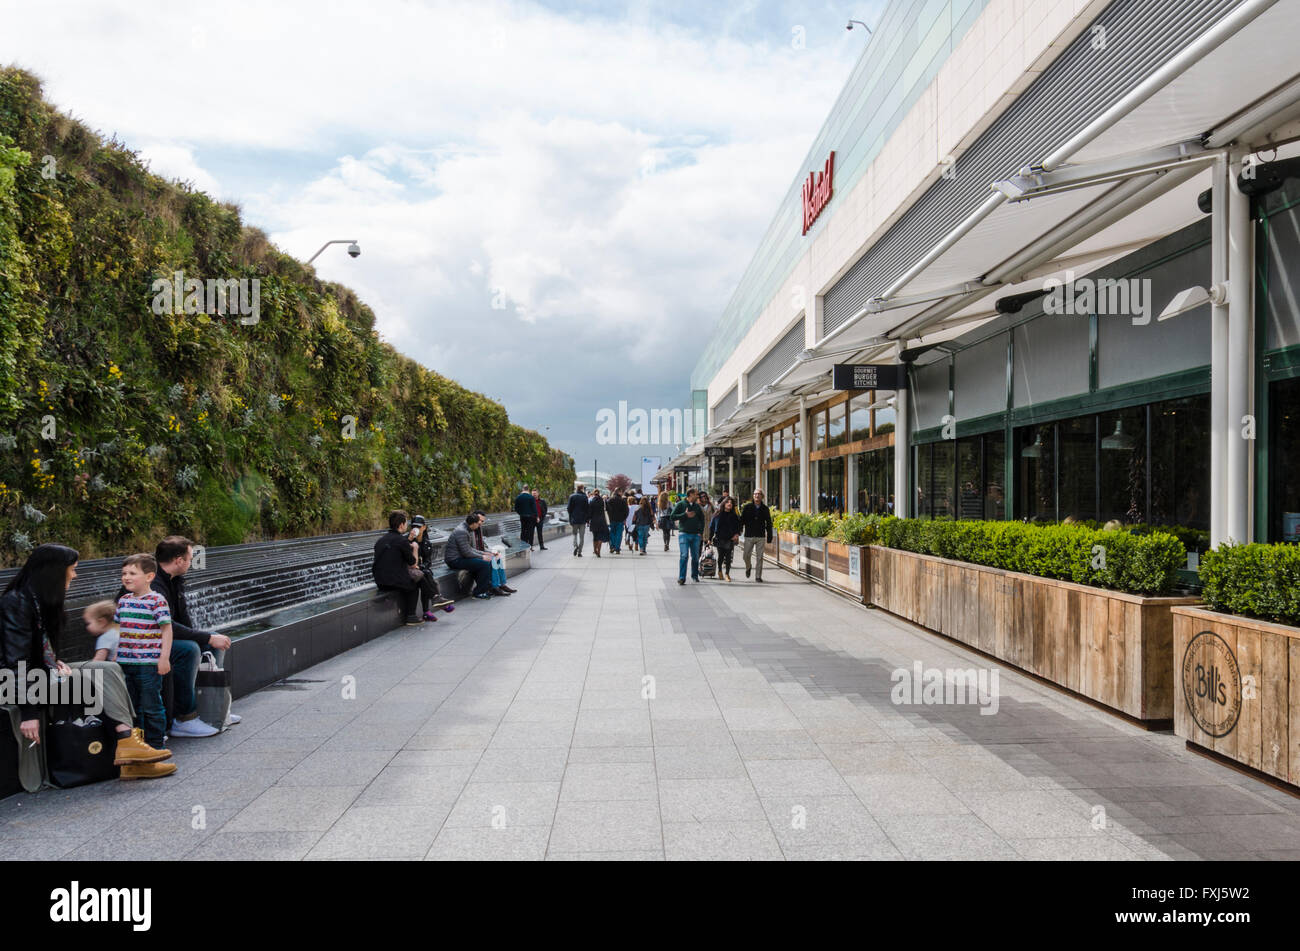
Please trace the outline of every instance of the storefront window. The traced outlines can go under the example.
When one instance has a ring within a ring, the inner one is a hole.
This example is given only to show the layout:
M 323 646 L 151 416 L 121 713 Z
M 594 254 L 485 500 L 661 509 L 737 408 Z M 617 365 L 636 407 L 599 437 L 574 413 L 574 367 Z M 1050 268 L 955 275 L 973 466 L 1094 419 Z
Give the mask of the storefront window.
M 861 453 L 856 456 L 857 481 L 857 512 L 871 514 L 887 514 L 893 511 L 894 483 L 894 446 L 883 449 Z
M 817 512 L 842 512 L 844 508 L 844 494 L 845 460 L 843 456 L 820 460 L 817 464 Z
M 1098 416 L 1100 489 L 1100 507 L 1097 517 L 1102 523 L 1112 520 L 1133 524 L 1146 522 L 1147 508 L 1146 436 L 1146 407 L 1134 407 Z M 1208 452 L 1187 463 L 1196 464 L 1208 458 Z
M 815 441 L 813 449 L 818 450 L 826 448 L 827 429 L 826 428 L 826 410 L 821 410 L 816 413 L 809 416 L 810 426 L 815 435 Z
M 958 496 L 958 507 L 959 517 L 963 519 L 980 519 L 983 515 L 983 500 L 980 488 L 983 484 L 983 438 L 978 436 L 959 440 L 956 447 Z
M 986 482 L 983 490 L 984 500 L 983 518 L 991 520 L 1000 520 L 1006 518 L 1005 481 L 1005 435 L 1001 432 L 984 435 L 985 476 Z
M 1055 424 L 1024 427 L 1016 430 L 1016 453 L 1018 501 L 1017 514 L 1022 518 L 1032 521 L 1054 521 L 1056 517 L 1055 492 Z
M 1300 542 L 1300 440 L 1300 378 L 1274 382 L 1269 388 L 1270 427 L 1269 444 L 1270 491 L 1268 508 L 1269 516 L 1269 540 L 1276 542 Z
M 870 437 L 870 412 L 869 407 L 872 401 L 872 394 L 864 394 L 853 397 L 849 402 L 849 441 L 857 441 L 864 440 Z
M 891 407 L 883 407 L 875 411 L 875 434 L 880 435 L 886 433 L 893 432 L 895 427 L 896 413 L 895 408 Z
M 1090 520 L 1097 517 L 1097 492 L 1096 463 L 1097 453 L 1096 416 L 1089 415 L 1062 421 L 1058 426 L 1058 452 L 1060 481 L 1058 519 Z
M 828 408 L 828 446 L 835 447 L 845 443 L 845 415 L 847 407 L 847 402 Z
M 1151 415 L 1151 523 L 1163 525 L 1180 525 L 1208 531 L 1210 521 L 1208 466 L 1199 461 L 1209 459 L 1209 400 L 1206 395 L 1153 404 Z

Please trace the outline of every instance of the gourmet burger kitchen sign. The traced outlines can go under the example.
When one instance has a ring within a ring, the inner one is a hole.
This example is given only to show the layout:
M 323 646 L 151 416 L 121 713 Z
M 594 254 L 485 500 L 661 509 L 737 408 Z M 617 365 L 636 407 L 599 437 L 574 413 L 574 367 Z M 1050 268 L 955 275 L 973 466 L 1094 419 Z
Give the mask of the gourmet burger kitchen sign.
M 833 177 L 835 152 L 831 151 L 821 172 L 810 172 L 802 188 L 802 231 L 805 235 L 831 198 L 833 191 Z

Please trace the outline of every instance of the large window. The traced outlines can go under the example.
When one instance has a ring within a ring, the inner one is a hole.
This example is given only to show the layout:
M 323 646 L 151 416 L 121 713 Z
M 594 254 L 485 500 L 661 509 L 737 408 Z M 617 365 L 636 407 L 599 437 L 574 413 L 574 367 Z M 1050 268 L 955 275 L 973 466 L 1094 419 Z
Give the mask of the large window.
M 984 435 L 985 483 L 983 489 L 984 504 L 983 515 L 984 519 L 999 520 L 1006 518 L 1005 478 L 1005 435 L 1001 432 Z
M 1114 412 L 1100 414 L 1098 418 L 1099 444 L 1098 464 L 1100 481 L 1098 520 L 1104 522 L 1115 520 L 1126 523 L 1141 523 L 1147 520 L 1146 407 L 1136 407 Z M 1203 465 L 1209 457 L 1207 451 L 1188 460 L 1190 464 Z M 1208 429 L 1205 435 L 1208 442 Z
M 886 515 L 893 511 L 894 497 L 894 470 L 895 466 L 894 447 L 890 446 L 879 450 L 861 453 L 856 456 L 857 486 L 857 512 Z
M 870 408 L 873 394 L 864 394 L 858 396 L 854 396 L 849 403 L 849 441 L 856 441 L 868 439 L 871 435 Z
M 1063 421 L 1058 425 L 1057 465 L 1059 473 L 1058 518 L 1080 520 L 1095 519 L 1097 506 L 1097 450 L 1096 417 L 1091 415 Z
M 1055 423 L 1021 428 L 1016 431 L 1016 483 L 1018 494 L 1017 515 L 1030 521 L 1056 521 L 1055 480 L 1055 462 L 1056 456 Z
M 1151 408 L 1151 488 L 1150 521 L 1154 524 L 1207 528 L 1210 522 L 1208 465 L 1202 460 L 1208 459 L 1208 434 L 1210 426 L 1208 401 L 1204 396 L 1159 403 Z
M 817 512 L 843 512 L 845 508 L 844 502 L 845 480 L 845 457 L 839 456 L 820 460 L 816 465 L 817 491 Z
M 956 504 L 954 498 L 954 471 L 955 447 L 952 441 L 941 441 L 916 447 L 916 499 L 914 509 L 917 517 L 940 519 L 955 518 Z
M 1269 389 L 1270 427 L 1269 466 L 1270 473 L 1269 514 L 1269 541 L 1300 542 L 1300 378 L 1274 382 Z
M 836 447 L 845 443 L 845 414 L 848 406 L 847 402 L 833 406 L 828 409 L 828 447 Z
M 769 505 L 780 509 L 783 503 L 781 492 L 781 475 L 782 469 L 770 469 L 765 472 L 765 499 Z M 747 499 L 744 495 L 737 498 Z

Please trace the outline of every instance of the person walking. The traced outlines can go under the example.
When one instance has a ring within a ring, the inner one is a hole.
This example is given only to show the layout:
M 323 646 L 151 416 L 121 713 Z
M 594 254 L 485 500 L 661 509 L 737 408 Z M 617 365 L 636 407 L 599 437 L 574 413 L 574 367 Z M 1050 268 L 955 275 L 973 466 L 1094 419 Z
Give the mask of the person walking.
M 761 582 L 764 559 L 765 543 L 771 543 L 773 538 L 773 526 L 770 508 L 765 504 L 763 491 L 756 489 L 753 493 L 752 501 L 746 503 L 739 514 L 743 530 L 743 554 L 746 578 L 750 577 L 752 571 L 751 558 L 752 553 L 757 552 L 756 582 Z
M 514 510 L 520 519 L 520 530 L 521 540 L 530 546 L 530 551 L 534 549 L 534 538 L 537 525 L 537 503 L 528 485 L 524 485 L 514 504 Z
M 628 502 L 628 513 L 625 519 L 625 523 L 624 536 L 627 541 L 629 548 L 635 549 L 639 546 L 636 537 L 636 531 L 635 518 L 640 506 L 641 501 L 640 497 L 634 498 L 629 495 Z
M 610 541 L 610 524 L 605 500 L 598 489 L 593 491 L 593 493 L 589 501 L 589 521 L 593 544 L 594 553 L 598 559 L 601 555 L 601 545 Z
M 655 517 L 649 497 L 644 497 L 632 516 L 636 540 L 641 556 L 645 556 L 649 532 L 655 521 Z
M 606 504 L 610 536 L 610 554 L 617 554 L 621 553 L 623 533 L 625 528 L 629 512 L 629 505 L 621 489 L 616 489 Z
M 734 499 L 727 495 L 723 499 L 719 510 L 712 520 L 710 536 L 718 552 L 718 577 L 731 582 L 731 570 L 735 544 L 739 541 L 742 528 L 739 516 L 735 513 Z
M 711 545 L 711 524 L 714 517 L 717 513 L 718 509 L 712 502 L 707 492 L 701 492 L 698 497 L 698 501 L 704 513 L 704 529 L 702 535 L 702 549 Z
M 567 510 L 573 543 L 573 556 L 582 557 L 582 551 L 585 541 L 587 525 L 590 515 L 590 507 L 584 484 L 578 484 L 574 492 L 568 500 Z
M 536 537 L 538 550 L 548 550 L 544 543 L 544 527 L 548 511 L 548 507 L 545 501 L 541 498 L 539 489 L 533 489 L 531 493 L 534 499 L 537 522 L 536 525 Z
M 701 535 L 705 527 L 704 512 L 698 501 L 698 492 L 693 488 L 688 490 L 686 498 L 678 502 L 671 514 L 671 518 L 679 523 L 679 572 L 678 585 L 684 585 L 685 581 L 688 556 L 690 561 L 692 580 L 699 582 L 699 566 Z

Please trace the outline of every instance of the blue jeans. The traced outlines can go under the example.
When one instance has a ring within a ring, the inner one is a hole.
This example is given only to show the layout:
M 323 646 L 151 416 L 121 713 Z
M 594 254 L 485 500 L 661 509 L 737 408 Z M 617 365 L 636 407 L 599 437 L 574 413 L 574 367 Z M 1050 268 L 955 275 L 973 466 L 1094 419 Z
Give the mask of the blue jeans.
M 501 559 L 497 558 L 492 561 L 491 566 L 491 583 L 493 587 L 498 587 L 506 583 L 506 573 Z
M 475 594 L 488 593 L 492 590 L 491 577 L 492 569 L 490 564 L 485 560 L 475 557 L 447 559 L 446 564 L 454 570 L 467 570 L 472 574 L 475 580 Z
M 679 580 L 685 581 L 688 556 L 690 560 L 692 579 L 699 580 L 699 564 L 701 540 L 701 535 L 697 533 L 691 533 L 679 532 Z
M 198 709 L 195 689 L 198 669 L 201 658 L 201 648 L 196 641 L 173 639 L 171 651 L 169 656 L 173 673 L 173 719 L 186 719 Z
M 165 715 L 162 692 L 162 678 L 155 665 L 139 664 L 120 664 L 132 704 L 136 711 L 137 724 L 143 729 L 145 742 L 160 750 L 164 745 Z
M 638 525 L 635 529 L 637 543 L 640 551 L 644 552 L 646 550 L 649 531 L 649 525 Z
M 610 545 L 611 549 L 617 551 L 621 549 L 621 545 L 624 528 L 624 523 L 617 521 L 610 525 Z

